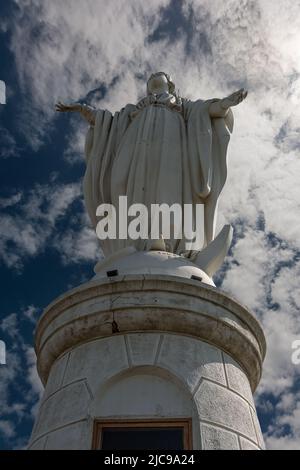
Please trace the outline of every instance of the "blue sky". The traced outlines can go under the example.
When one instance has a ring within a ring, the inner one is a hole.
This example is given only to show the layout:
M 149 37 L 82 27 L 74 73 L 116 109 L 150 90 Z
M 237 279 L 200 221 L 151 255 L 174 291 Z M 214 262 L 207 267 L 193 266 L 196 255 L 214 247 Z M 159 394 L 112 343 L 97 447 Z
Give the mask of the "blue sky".
M 28 440 L 42 389 L 35 370 L 33 334 L 35 324 L 44 307 L 60 293 L 90 278 L 100 252 L 83 206 L 81 183 L 84 172 L 83 148 L 86 125 L 80 118 L 54 114 L 54 105 L 57 100 L 81 100 L 115 112 L 129 102 L 135 103 L 145 92 L 145 78 L 153 71 L 164 70 L 171 75 L 182 95 L 191 99 L 223 97 L 243 86 L 249 89 L 247 101 L 234 110 L 235 126 L 229 149 L 229 177 L 220 202 L 218 224 L 231 223 L 235 229 L 234 243 L 225 264 L 216 277 L 216 284 L 252 309 L 263 325 L 267 338 L 268 349 L 262 381 L 256 394 L 257 407 L 268 448 L 285 449 L 300 448 L 300 367 L 291 363 L 292 341 L 300 338 L 299 310 L 300 298 L 298 283 L 300 264 L 299 184 L 300 52 L 300 0 L 172 0 L 131 1 L 73 0 L 3 0 L 0 5 L 0 79 L 6 82 L 6 105 L 0 105 L 0 161 L 1 165 L 0 224 L 0 280 L 1 284 L 0 337 L 7 344 L 7 366 L 0 365 L 0 449 L 23 448 Z

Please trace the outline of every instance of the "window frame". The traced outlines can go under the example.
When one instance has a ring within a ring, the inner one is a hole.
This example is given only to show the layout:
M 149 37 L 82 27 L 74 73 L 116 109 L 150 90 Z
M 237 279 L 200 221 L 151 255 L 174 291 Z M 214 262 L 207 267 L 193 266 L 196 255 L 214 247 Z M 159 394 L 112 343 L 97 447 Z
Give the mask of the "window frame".
M 94 421 L 93 427 L 92 450 L 102 450 L 102 441 L 103 429 L 108 428 L 157 428 L 161 427 L 166 428 L 182 428 L 183 432 L 183 450 L 192 450 L 192 418 L 173 418 L 151 419 L 106 419 L 96 418 Z

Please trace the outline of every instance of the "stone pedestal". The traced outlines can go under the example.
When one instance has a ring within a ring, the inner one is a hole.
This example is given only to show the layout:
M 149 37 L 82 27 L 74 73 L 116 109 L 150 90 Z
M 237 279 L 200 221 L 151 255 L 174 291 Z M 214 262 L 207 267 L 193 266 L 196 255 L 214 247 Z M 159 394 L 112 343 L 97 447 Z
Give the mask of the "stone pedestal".
M 68 292 L 57 299 L 46 309 L 38 324 L 36 335 L 36 346 L 39 374 L 45 386 L 45 391 L 29 445 L 29 449 L 88 449 L 92 447 L 94 421 L 98 419 L 145 420 L 185 418 L 192 421 L 192 449 L 260 449 L 264 445 L 252 395 L 260 379 L 262 362 L 265 352 L 265 340 L 261 328 L 250 312 L 229 296 L 214 287 L 192 279 L 175 275 L 151 273 L 120 275 L 110 278 L 101 276 Z

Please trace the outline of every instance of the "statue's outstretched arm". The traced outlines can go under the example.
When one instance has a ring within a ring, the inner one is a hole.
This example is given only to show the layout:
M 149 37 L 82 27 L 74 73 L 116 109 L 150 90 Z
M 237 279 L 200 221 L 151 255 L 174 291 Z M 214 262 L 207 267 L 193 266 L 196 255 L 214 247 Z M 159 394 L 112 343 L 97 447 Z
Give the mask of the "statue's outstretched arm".
M 78 112 L 87 120 L 90 125 L 94 125 L 95 123 L 96 110 L 92 107 L 88 105 L 84 104 L 76 103 L 67 105 L 60 102 L 58 102 L 55 106 L 55 110 L 58 112 Z
M 248 92 L 246 91 L 242 88 L 225 98 L 221 99 L 222 100 L 212 102 L 209 107 L 209 113 L 211 117 L 216 118 L 221 117 L 225 117 L 227 114 L 230 107 L 238 105 L 241 102 L 246 98 Z

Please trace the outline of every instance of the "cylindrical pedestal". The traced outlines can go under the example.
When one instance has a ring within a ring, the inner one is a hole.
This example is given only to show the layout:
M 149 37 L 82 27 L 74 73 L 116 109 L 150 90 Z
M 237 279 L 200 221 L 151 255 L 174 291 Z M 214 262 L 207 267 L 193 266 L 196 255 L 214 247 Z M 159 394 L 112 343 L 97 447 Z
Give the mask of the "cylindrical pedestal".
M 176 276 L 147 274 L 143 275 L 129 275 L 91 281 L 61 296 L 46 309 L 38 324 L 36 336 L 36 347 L 39 374 L 45 386 L 45 391 L 29 445 L 29 449 L 89 449 L 100 445 L 97 422 L 113 424 L 148 423 L 187 423 L 188 431 L 185 446 L 194 449 L 260 449 L 264 445 L 252 395 L 260 379 L 262 362 L 265 352 L 265 340 L 261 328 L 250 312 L 229 296 L 214 287 L 206 285 L 198 281 Z

